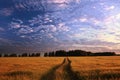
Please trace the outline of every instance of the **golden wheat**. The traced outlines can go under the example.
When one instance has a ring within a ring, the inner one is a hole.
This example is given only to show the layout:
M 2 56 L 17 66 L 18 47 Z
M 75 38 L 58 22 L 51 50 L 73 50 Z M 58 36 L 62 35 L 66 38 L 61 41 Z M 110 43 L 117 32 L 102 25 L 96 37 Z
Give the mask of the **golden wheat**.
M 50 69 L 55 66 L 59 64 L 63 61 L 64 57 L 29 57 L 21 58 L 23 57 L 17 58 L 19 57 L 15 58 L 17 57 L 13 58 L 0 58 L 0 80 L 13 80 L 13 78 L 15 75 L 15 79 L 18 80 L 39 80 L 42 75 Z M 110 76 L 112 72 L 113 76 L 115 74 L 119 74 L 120 72 L 120 56 L 113 56 L 107 57 L 109 56 L 104 57 L 104 56 L 102 57 L 69 57 L 69 58 L 72 62 L 72 68 L 74 71 L 81 72 L 79 73 L 85 76 L 91 75 L 102 74 L 100 75 L 105 74 L 103 77 L 107 74 L 110 73 Z M 28 73 L 31 73 L 29 76 Z M 88 79 L 89 80 L 89 76 Z M 115 79 L 117 80 L 117 78 Z M 95 74 L 94 73 L 95 71 Z M 19 79 L 20 78 L 22 79 Z

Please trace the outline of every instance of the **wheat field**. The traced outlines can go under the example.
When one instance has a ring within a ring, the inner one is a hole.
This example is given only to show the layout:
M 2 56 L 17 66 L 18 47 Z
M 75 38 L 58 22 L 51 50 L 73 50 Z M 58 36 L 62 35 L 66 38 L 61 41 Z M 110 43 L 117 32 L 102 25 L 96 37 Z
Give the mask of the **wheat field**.
M 53 67 L 57 65 L 61 64 L 62 60 L 63 62 L 64 57 L 16 57 L 12 58 L 0 58 L 0 80 L 40 80 L 41 76 L 42 76 L 48 72 L 50 72 Z M 81 77 L 81 80 L 120 80 L 120 56 L 104 56 L 100 57 L 69 57 L 70 61 L 71 59 L 71 64 L 72 70 L 78 73 L 79 77 Z

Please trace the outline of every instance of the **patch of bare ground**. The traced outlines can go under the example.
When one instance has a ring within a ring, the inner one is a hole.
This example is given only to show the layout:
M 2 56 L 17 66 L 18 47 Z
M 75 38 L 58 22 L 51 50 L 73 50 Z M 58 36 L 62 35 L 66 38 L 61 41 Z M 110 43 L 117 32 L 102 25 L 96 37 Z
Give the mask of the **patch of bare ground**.
M 40 80 L 82 80 L 84 79 L 80 79 L 79 73 L 78 72 L 74 72 L 72 69 L 71 65 L 71 61 L 67 58 L 65 58 L 61 64 L 54 67 L 45 74 L 42 76 Z

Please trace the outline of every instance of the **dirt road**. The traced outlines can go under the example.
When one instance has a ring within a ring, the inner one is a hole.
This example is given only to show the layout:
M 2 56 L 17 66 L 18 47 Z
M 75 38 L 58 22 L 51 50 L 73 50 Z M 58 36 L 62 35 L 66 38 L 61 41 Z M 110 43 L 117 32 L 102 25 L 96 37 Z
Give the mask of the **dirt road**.
M 46 74 L 42 76 L 40 80 L 80 80 L 79 77 L 79 75 L 75 72 L 72 70 L 71 65 L 71 61 L 67 58 L 65 58 L 61 64 L 57 66 L 56 66 L 47 73 Z

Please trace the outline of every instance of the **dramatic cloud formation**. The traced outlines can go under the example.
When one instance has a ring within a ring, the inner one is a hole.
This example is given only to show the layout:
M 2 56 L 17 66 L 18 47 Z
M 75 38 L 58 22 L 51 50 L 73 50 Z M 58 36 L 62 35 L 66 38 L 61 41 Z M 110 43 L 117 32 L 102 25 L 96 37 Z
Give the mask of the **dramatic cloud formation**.
M 59 49 L 63 49 L 67 50 L 72 49 L 81 49 L 89 51 L 114 51 L 118 53 L 119 53 L 120 43 L 120 30 L 119 32 L 120 26 L 120 1 L 118 0 L 11 0 L 7 1 L 5 0 L 1 0 L 0 3 L 0 52 L 18 52 L 16 53 L 23 52 L 29 52 L 46 51 L 50 51 Z

